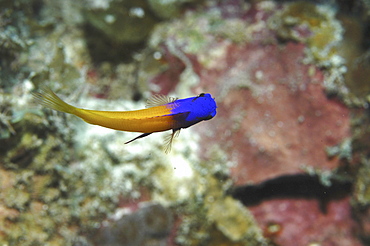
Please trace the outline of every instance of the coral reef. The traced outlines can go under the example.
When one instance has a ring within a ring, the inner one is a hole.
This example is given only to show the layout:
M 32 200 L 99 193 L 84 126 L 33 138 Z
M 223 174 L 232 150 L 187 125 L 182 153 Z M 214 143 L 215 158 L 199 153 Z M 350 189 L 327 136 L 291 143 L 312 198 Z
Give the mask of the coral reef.
M 172 213 L 166 208 L 159 204 L 146 203 L 148 204 L 139 204 L 140 208 L 136 211 L 125 215 L 125 209 L 118 210 L 112 219 L 115 222 L 110 222 L 104 223 L 98 234 L 94 236 L 99 239 L 95 241 L 96 245 L 133 245 L 149 245 L 147 244 L 155 245 L 159 243 L 156 241 L 164 241 L 171 231 L 173 224 Z
M 125 0 L 118 0 L 116 1 L 110 1 L 106 3 L 95 1 L 87 1 L 87 5 L 84 14 L 86 19 L 86 23 L 98 30 L 109 39 L 117 43 L 138 43 L 144 41 L 148 36 L 151 30 L 157 22 L 155 16 L 149 11 L 147 2 L 143 0 L 134 2 Z
M 0 174 L 0 244 L 7 245 L 305 245 L 361 245 L 369 242 L 369 136 L 369 53 L 368 40 L 369 6 L 364 0 L 355 2 L 364 9 L 355 17 L 351 11 L 343 12 L 343 3 L 319 4 L 308 1 L 289 2 L 228 0 L 224 1 L 157 0 L 139 1 L 114 0 L 108 1 L 16 1 L 0 3 Z M 72 116 L 43 109 L 32 100 L 31 92 L 44 84 L 49 86 L 71 104 L 85 108 L 100 110 L 133 110 L 145 107 L 145 100 L 154 92 L 181 98 L 209 91 L 218 103 L 218 113 L 215 119 L 182 131 L 174 143 L 171 154 L 166 155 L 162 149 L 166 133 L 159 133 L 126 145 L 126 141 L 138 134 L 110 130 L 88 124 Z
M 280 6 L 272 2 L 263 2 L 250 5 L 239 2 L 239 6 L 235 8 L 236 0 L 213 5 L 202 14 L 190 13 L 181 20 L 175 21 L 172 25 L 158 28 L 153 35 L 152 45 L 159 48 L 171 67 L 180 67 L 181 76 L 164 72 L 153 80 L 161 87 L 160 92 L 175 90 L 183 91 L 185 85 L 197 92 L 204 90 L 210 91 L 218 100 L 218 120 L 209 122 L 210 128 L 194 127 L 201 136 L 201 156 L 206 160 L 210 160 L 214 154 L 213 149 L 221 148 L 227 156 L 225 159 L 230 167 L 231 177 L 236 185 L 263 181 L 283 175 L 307 173 L 319 175 L 321 184 L 331 187 L 332 183 L 327 178 L 333 176 L 339 179 L 344 175 L 346 180 L 355 180 L 354 174 L 359 163 L 353 160 L 352 137 L 351 106 L 367 108 L 366 98 L 353 97 L 345 84 L 345 75 L 349 73 L 345 64 L 346 57 L 341 51 L 347 40 L 343 35 L 343 28 L 336 18 L 333 7 L 300 2 Z M 324 243 L 347 244 L 342 239 L 351 237 L 348 243 L 359 246 L 360 242 L 353 234 L 343 233 L 341 237 L 327 236 L 332 234 L 330 230 L 355 230 L 357 224 L 351 221 L 349 199 L 342 199 L 332 201 L 327 205 L 328 215 L 323 223 L 329 223 L 338 216 L 336 211 L 347 211 L 346 216 L 341 217 L 340 227 L 335 225 L 326 232 L 300 228 L 303 236 L 307 232 L 308 237 L 302 236 L 293 243 L 300 245 L 305 245 L 316 240 Z M 252 211 L 262 228 L 269 228 L 270 223 L 267 214 L 257 212 L 271 206 L 271 212 L 279 202 L 267 201 Z M 281 204 L 287 202 L 284 218 L 301 217 L 295 206 L 295 200 L 280 200 Z M 304 212 L 320 217 L 323 211 L 314 206 L 306 191 L 307 200 L 302 200 L 302 205 L 307 207 Z M 271 239 L 278 244 L 291 245 L 290 236 L 284 233 L 275 233 Z M 285 222 L 279 221 L 279 228 L 284 228 Z M 240 25 L 228 25 L 229 21 L 237 24 L 239 20 Z M 248 22 L 244 28 L 237 28 Z M 283 38 L 284 44 L 279 43 Z M 274 12 L 273 9 L 282 9 Z M 224 27 L 228 27 L 226 33 Z
M 271 24 L 277 31 L 278 36 L 283 39 L 292 40 L 296 40 L 303 43 L 306 43 L 309 48 L 310 55 L 319 62 L 317 63 L 324 66 L 330 66 L 337 61 L 336 60 L 341 59 L 338 54 L 338 47 L 343 35 L 343 29 L 338 20 L 334 19 L 335 12 L 331 6 L 327 5 L 319 6 L 309 2 L 299 1 L 284 6 L 284 9 L 272 19 Z

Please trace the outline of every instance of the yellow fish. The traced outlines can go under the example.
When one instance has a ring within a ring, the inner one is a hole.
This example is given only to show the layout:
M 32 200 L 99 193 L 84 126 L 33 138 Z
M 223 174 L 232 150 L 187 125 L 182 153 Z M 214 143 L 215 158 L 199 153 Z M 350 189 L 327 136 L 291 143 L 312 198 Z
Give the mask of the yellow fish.
M 42 105 L 48 108 L 75 115 L 88 123 L 122 131 L 135 132 L 141 132 L 143 134 L 125 143 L 126 144 L 155 132 L 159 132 L 169 130 L 173 131 L 167 142 L 166 153 L 170 150 L 173 138 L 179 133 L 180 129 L 189 127 L 199 122 L 213 118 L 216 114 L 216 102 L 209 93 L 202 93 L 198 96 L 182 99 L 169 98 L 164 96 L 154 96 L 148 100 L 146 109 L 130 111 L 105 111 L 91 110 L 75 107 L 65 102 L 61 99 L 48 87 L 43 87 L 40 92 L 33 93 L 34 98 Z

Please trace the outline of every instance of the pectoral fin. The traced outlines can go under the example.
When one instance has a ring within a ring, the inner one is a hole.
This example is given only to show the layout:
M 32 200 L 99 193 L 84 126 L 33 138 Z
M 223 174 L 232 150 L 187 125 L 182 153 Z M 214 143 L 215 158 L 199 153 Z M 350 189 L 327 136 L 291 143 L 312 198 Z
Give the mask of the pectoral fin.
M 173 130 L 172 134 L 166 137 L 165 142 L 165 153 L 167 154 L 171 151 L 172 143 L 174 138 L 178 137 L 178 136 L 180 132 L 181 128 L 177 129 L 173 129 Z

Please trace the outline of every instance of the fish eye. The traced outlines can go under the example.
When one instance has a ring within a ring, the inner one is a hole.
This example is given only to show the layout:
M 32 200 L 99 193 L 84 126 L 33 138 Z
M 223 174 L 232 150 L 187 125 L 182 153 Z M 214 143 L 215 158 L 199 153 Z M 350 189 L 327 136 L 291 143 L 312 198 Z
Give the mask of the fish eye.
M 203 93 L 199 94 L 197 97 L 193 97 L 195 98 L 191 101 L 194 101 L 199 98 L 201 97 L 205 97 L 205 93 Z

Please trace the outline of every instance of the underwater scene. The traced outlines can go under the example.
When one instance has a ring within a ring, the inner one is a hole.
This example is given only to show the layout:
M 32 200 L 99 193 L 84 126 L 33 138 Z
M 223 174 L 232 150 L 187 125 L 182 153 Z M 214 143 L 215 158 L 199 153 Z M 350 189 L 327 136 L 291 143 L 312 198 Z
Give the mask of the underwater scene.
M 329 246 L 370 246 L 370 0 L 318 0 L 314 1 L 226 0 L 0 0 L 0 245 L 5 246 Z

